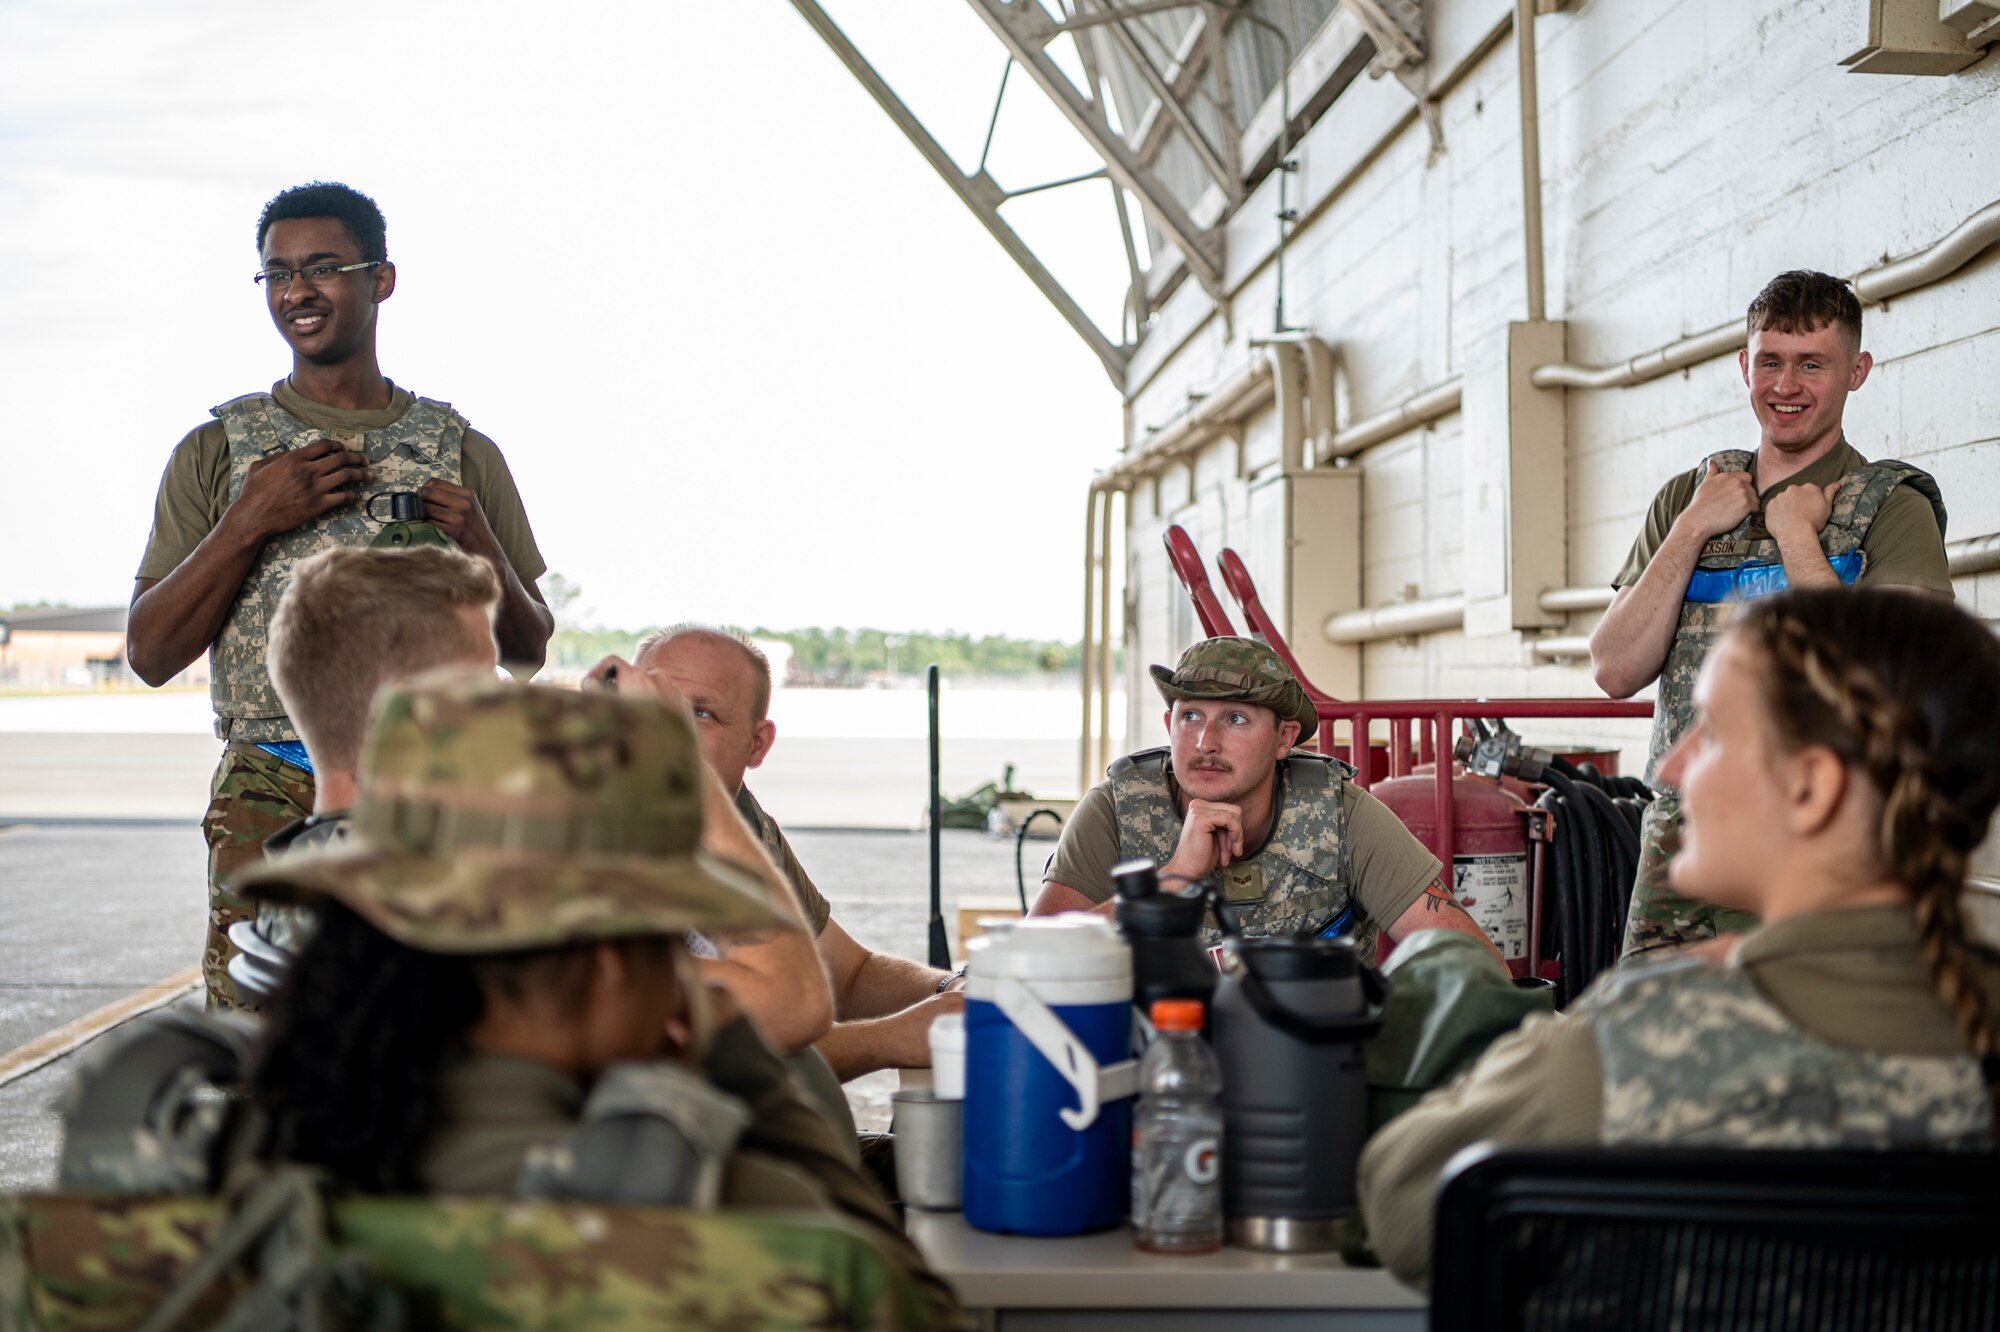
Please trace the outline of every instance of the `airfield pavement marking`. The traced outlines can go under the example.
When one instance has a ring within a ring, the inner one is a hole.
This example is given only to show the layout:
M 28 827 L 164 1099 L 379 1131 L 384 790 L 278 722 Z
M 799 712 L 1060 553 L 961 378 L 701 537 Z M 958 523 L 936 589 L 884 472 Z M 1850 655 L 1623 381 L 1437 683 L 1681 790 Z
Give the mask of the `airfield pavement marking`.
M 172 1002 L 201 986 L 201 969 L 196 964 L 95 1011 L 63 1025 L 0 1056 L 0 1087 L 72 1052 L 98 1036 L 123 1023 Z

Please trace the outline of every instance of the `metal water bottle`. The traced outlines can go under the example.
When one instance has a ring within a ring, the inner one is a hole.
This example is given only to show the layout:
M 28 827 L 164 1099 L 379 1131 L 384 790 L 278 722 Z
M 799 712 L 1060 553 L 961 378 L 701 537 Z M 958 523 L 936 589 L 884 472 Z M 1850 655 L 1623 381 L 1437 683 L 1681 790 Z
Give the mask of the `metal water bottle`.
M 1228 1146 L 1223 1177 L 1229 1241 L 1234 1246 L 1283 1252 L 1306 1252 L 1335 1248 L 1338 1223 L 1355 1205 L 1355 1167 L 1368 1130 L 1368 1089 L 1364 1043 L 1380 1029 L 1387 984 L 1378 972 L 1364 965 L 1346 938 L 1226 938 L 1210 1028 L 1223 1073 L 1223 1104 Z

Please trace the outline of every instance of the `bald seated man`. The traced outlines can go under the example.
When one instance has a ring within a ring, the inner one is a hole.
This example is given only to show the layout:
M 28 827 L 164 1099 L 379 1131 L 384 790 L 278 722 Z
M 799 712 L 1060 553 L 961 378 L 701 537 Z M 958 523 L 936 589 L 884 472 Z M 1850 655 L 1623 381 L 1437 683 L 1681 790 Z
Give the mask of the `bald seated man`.
M 1120 758 L 1067 820 L 1031 915 L 1084 910 L 1109 915 L 1116 907 L 1110 868 L 1125 859 L 1147 858 L 1159 866 L 1164 888 L 1177 892 L 1193 882 L 1219 877 L 1248 937 L 1353 935 L 1371 960 L 1380 931 L 1397 941 L 1416 931 L 1441 928 L 1474 936 L 1499 956 L 1490 939 L 1444 886 L 1438 862 L 1386 806 L 1348 779 L 1349 768 L 1327 756 L 1295 747 L 1317 730 L 1317 714 L 1289 667 L 1266 645 L 1247 638 L 1217 637 L 1190 646 L 1175 668 L 1150 667 L 1164 701 L 1168 745 Z M 1201 942 L 1213 946 L 1222 938 L 1216 924 L 1204 923 Z
M 887 1067 L 929 1067 L 928 1030 L 937 1016 L 963 1010 L 962 977 L 864 947 L 841 927 L 777 824 L 744 785 L 745 773 L 762 765 L 776 741 L 776 726 L 767 716 L 772 686 L 771 667 L 763 652 L 743 636 L 709 626 L 677 625 L 641 642 L 629 667 L 683 698 L 692 712 L 701 749 L 740 811 L 792 887 L 816 941 L 817 958 L 832 989 L 834 1024 L 813 1043 L 842 1082 Z M 819 977 L 807 973 L 794 953 L 795 941 L 776 937 L 769 941 L 731 947 L 723 957 L 703 963 L 768 1034 L 797 1026 L 789 1020 L 799 1007 L 813 1005 Z M 603 663 L 593 674 L 622 663 Z

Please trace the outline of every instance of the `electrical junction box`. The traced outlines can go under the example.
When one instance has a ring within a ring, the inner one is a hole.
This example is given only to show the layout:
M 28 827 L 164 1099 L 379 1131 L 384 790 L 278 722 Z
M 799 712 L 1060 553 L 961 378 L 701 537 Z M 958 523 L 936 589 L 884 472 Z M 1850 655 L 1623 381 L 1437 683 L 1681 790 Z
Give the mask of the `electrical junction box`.
M 1840 62 L 1852 72 L 1903 75 L 1945 75 L 1962 69 L 1983 57 L 1985 45 L 2000 37 L 2000 7 L 1991 0 L 1857 0 L 1862 10 L 1863 46 Z

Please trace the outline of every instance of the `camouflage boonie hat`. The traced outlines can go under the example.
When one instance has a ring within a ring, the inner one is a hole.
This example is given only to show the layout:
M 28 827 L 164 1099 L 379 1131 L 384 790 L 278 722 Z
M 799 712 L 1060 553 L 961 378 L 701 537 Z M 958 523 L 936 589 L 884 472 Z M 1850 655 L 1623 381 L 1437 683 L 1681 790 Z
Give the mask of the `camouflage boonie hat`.
M 654 700 L 501 682 L 490 675 L 451 670 L 385 692 L 377 699 L 348 836 L 339 844 L 251 866 L 231 884 L 246 896 L 277 901 L 335 899 L 391 937 L 419 951 L 468 954 L 512 951 L 624 936 L 753 930 L 793 924 L 774 910 L 759 880 L 697 849 L 703 814 L 701 759 L 690 721 Z
M 1316 733 L 1318 716 L 1299 681 L 1274 650 L 1249 638 L 1224 636 L 1205 639 L 1188 648 L 1172 670 L 1156 664 L 1148 668 L 1161 694 L 1169 702 L 1180 698 L 1239 701 L 1273 709 L 1281 719 L 1300 723 L 1299 743 Z

